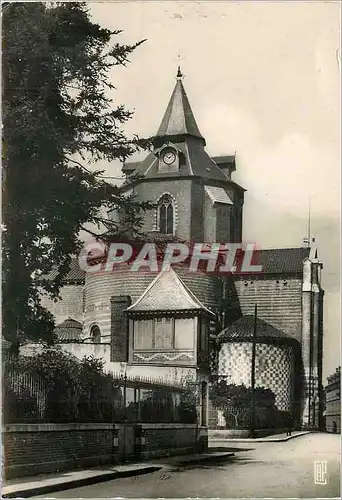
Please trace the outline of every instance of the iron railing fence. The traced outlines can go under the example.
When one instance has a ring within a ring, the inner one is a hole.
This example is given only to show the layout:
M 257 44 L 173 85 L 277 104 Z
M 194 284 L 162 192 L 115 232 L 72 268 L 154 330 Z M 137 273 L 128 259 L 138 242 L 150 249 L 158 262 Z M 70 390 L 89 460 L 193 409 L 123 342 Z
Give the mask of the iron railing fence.
M 115 374 L 100 376 L 90 387 L 85 385 L 77 385 L 69 380 L 57 380 L 55 385 L 47 384 L 41 376 L 9 367 L 3 375 L 3 424 L 26 423 L 113 422 L 179 422 L 196 423 L 197 418 L 196 405 L 191 393 L 178 385 L 174 385 L 163 382 L 145 378 L 129 378 Z

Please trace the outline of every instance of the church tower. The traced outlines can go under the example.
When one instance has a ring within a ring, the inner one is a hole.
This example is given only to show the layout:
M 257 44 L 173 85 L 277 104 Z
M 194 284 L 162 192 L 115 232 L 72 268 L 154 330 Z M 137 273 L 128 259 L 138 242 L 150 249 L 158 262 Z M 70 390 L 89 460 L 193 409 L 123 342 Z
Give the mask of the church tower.
M 189 242 L 240 242 L 242 238 L 242 222 L 244 195 L 244 189 L 231 180 L 231 175 L 236 170 L 235 156 L 210 157 L 205 150 L 206 142 L 199 130 L 184 87 L 180 68 L 178 68 L 175 86 L 158 130 L 153 140 L 154 150 L 140 163 L 125 163 L 122 170 L 128 178 L 138 177 L 138 179 L 121 188 L 124 193 L 133 193 L 141 201 L 151 201 L 157 204 L 157 208 L 145 215 L 143 230 L 148 233 L 152 232 L 175 236 Z M 115 210 L 109 214 L 110 218 L 116 217 Z

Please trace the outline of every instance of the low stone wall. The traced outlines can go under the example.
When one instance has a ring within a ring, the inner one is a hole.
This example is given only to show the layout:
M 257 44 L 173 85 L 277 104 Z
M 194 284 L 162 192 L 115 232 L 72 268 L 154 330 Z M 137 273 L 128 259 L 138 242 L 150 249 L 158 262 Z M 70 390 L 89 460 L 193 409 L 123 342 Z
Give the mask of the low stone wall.
M 4 473 L 7 478 L 33 475 L 94 466 L 111 463 L 118 461 L 118 454 L 114 439 L 118 434 L 114 424 L 15 424 L 5 426 L 3 434 L 4 456 Z
M 209 430 L 209 439 L 241 439 L 250 437 L 250 430 L 246 429 L 224 429 L 220 430 Z M 286 428 L 281 428 L 277 429 L 263 429 L 255 430 L 254 434 L 255 438 L 259 438 L 271 435 L 280 434 L 286 432 Z
M 204 447 L 203 444 L 205 437 L 205 433 L 207 436 L 207 428 L 198 428 L 198 426 L 191 424 L 146 424 L 138 424 L 138 434 L 141 440 L 141 447 L 140 454 L 143 459 L 193 453 Z
M 4 426 L 3 432 L 4 464 L 4 474 L 7 479 L 26 476 L 85 468 L 101 465 L 118 463 L 123 460 L 145 460 L 150 458 L 184 454 L 207 449 L 208 437 L 207 427 L 200 428 L 195 425 L 188 424 L 94 424 L 16 424 Z

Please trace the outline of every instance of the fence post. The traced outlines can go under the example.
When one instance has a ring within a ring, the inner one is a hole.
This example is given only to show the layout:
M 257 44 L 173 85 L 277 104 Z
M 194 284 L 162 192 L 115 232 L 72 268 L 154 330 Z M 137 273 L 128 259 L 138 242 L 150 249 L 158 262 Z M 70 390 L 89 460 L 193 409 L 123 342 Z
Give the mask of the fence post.
M 136 424 L 135 427 L 135 455 L 137 459 L 140 458 L 144 458 L 144 456 L 146 449 L 146 439 L 144 431 L 141 424 Z
M 113 423 L 113 435 L 112 433 L 113 439 L 113 463 L 117 463 L 119 460 L 119 430 Z

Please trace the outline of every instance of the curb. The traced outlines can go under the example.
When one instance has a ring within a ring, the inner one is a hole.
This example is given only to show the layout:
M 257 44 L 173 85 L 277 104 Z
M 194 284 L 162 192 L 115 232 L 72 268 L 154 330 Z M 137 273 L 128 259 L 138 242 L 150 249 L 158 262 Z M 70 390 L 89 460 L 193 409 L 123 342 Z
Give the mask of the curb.
M 258 443 L 262 442 L 266 443 L 273 442 L 283 442 L 312 433 L 309 431 L 304 431 L 302 432 L 294 435 L 281 438 L 271 438 L 267 439 L 263 438 L 254 438 L 256 439 L 248 438 L 213 438 L 209 439 L 209 442 L 227 442 L 225 441 L 234 442 L 239 442 Z
M 53 484 L 39 486 L 35 486 L 31 488 L 20 489 L 20 485 L 18 485 L 18 489 L 9 493 L 2 493 L 1 498 L 25 498 L 61 491 L 108 481 L 117 478 L 121 478 L 142 475 L 160 470 L 163 466 L 157 466 L 150 466 L 139 469 L 122 471 L 115 471 L 97 475 L 91 477 L 76 479 L 70 481 Z
M 226 453 L 222 452 L 224 453 L 214 454 L 216 453 L 205 455 L 206 456 L 201 456 L 187 460 L 180 460 L 176 462 L 176 465 L 196 464 L 202 462 L 213 462 L 217 461 L 224 460 L 231 457 L 235 455 L 235 453 L 229 452 Z

